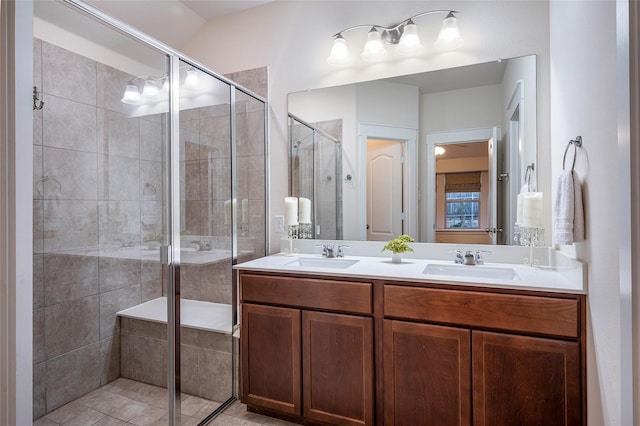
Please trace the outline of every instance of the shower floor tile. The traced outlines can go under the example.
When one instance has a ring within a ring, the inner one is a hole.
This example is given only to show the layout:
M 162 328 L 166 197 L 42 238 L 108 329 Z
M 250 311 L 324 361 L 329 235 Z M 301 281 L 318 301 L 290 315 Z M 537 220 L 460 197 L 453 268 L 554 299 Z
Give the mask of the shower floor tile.
M 95 426 L 125 426 L 168 425 L 167 394 L 166 389 L 124 378 L 119 378 L 106 385 L 53 411 L 32 423 L 36 426 L 56 426 L 60 425 Z M 236 401 L 208 425 L 217 426 L 251 426 L 255 425 L 284 426 L 295 425 L 291 423 L 248 412 L 245 405 Z M 181 404 L 181 426 L 197 426 L 204 418 L 218 407 L 219 403 L 183 393 Z

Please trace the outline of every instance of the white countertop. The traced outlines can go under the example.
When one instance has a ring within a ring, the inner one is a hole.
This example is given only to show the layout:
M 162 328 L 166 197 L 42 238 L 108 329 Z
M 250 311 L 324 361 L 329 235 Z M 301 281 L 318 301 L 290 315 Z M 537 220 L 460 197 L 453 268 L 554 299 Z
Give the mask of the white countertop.
M 302 273 L 337 278 L 354 278 L 413 281 L 417 282 L 451 284 L 500 288 L 581 294 L 587 294 L 584 276 L 585 265 L 572 259 L 561 259 L 553 266 L 543 266 L 533 267 L 522 264 L 487 262 L 483 265 L 464 266 L 454 264 L 453 260 L 407 258 L 398 264 L 392 263 L 389 256 L 347 256 L 335 260 L 358 260 L 354 264 L 343 269 L 336 269 L 324 267 L 300 266 L 296 259 L 319 259 L 334 260 L 323 258 L 317 254 L 297 254 L 293 256 L 282 254 L 276 254 L 236 265 L 236 269 L 248 271 L 258 271 L 286 273 Z M 480 269 L 490 270 L 493 268 L 512 269 L 515 273 L 514 279 L 501 279 L 493 277 L 463 276 L 468 274 L 472 275 L 484 273 Z M 458 275 L 446 275 L 425 273 L 428 264 L 435 265 L 451 265 L 455 268 L 466 268 Z M 562 256 L 560 253 L 553 256 Z M 473 270 L 467 268 L 477 268 Z

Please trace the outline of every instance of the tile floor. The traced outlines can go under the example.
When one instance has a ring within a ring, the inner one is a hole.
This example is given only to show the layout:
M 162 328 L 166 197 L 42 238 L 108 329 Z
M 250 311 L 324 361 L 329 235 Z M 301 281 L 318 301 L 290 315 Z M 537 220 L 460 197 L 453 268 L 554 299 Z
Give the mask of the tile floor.
M 143 426 L 168 425 L 167 389 L 123 378 L 119 378 L 100 388 L 47 414 L 33 423 L 34 426 L 55 426 L 59 425 L 88 426 L 109 426 L 130 425 Z M 248 426 L 257 425 L 286 426 L 295 424 L 247 412 L 244 404 L 236 402 L 208 424 L 218 426 Z M 195 426 L 221 404 L 191 395 L 184 395 L 181 404 L 181 426 Z

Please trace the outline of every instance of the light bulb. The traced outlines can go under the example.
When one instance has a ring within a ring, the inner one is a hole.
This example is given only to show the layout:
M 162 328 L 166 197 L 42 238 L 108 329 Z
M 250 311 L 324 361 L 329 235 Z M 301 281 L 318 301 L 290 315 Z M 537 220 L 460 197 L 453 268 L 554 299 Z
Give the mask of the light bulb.
M 417 27 L 415 23 L 410 19 L 404 27 L 403 33 L 400 39 L 399 43 L 396 47 L 396 52 L 400 55 L 412 55 L 420 53 L 423 51 L 423 47 L 420 41 L 417 31 Z
M 200 79 L 198 73 L 195 69 L 191 68 L 187 71 L 184 83 L 185 87 L 192 88 L 198 87 L 200 83 Z
M 434 44 L 435 47 L 440 50 L 449 50 L 461 47 L 464 43 L 464 41 L 460 34 L 457 24 L 457 18 L 456 18 L 451 11 L 444 20 L 437 40 Z
M 435 146 L 435 155 L 438 156 L 444 154 L 446 152 L 444 148 L 441 146 Z
M 136 85 L 132 83 L 128 83 L 126 87 L 124 94 L 121 100 L 121 102 L 128 104 L 135 104 L 139 102 L 140 98 L 140 94 Z
M 160 89 L 156 81 L 150 78 L 145 81 L 142 93 L 142 96 L 149 98 L 153 98 L 159 95 L 160 91 Z
M 367 40 L 365 44 L 364 48 L 361 54 L 362 59 L 366 61 L 375 61 L 381 59 L 385 57 L 387 53 L 382 42 L 380 34 L 375 27 L 372 27 L 367 36 Z
M 327 61 L 329 64 L 338 66 L 346 64 L 350 61 L 348 49 L 346 41 L 339 33 L 335 38 L 334 43 Z

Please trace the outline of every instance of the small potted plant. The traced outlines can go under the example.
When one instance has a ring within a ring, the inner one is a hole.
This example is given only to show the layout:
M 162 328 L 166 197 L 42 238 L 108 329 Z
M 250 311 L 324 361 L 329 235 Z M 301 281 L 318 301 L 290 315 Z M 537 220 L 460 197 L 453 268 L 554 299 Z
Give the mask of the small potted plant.
M 415 251 L 406 243 L 414 242 L 413 238 L 405 234 L 398 237 L 387 242 L 381 251 L 388 250 L 392 252 L 392 263 L 402 263 L 402 253 L 407 252 L 411 252 Z

